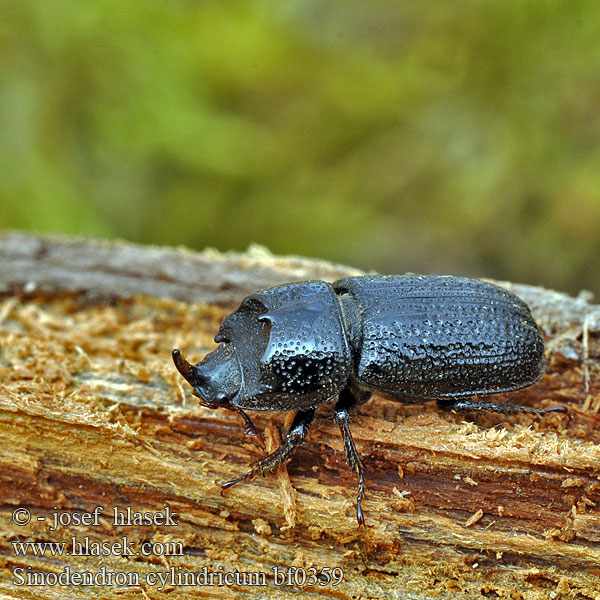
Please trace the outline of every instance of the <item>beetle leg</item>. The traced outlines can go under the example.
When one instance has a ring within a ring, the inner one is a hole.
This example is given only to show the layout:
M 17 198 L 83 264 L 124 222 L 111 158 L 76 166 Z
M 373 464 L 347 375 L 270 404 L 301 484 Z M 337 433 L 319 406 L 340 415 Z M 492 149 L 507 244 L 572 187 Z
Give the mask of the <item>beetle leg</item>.
M 261 439 L 256 428 L 248 415 L 240 408 L 230 403 L 221 406 L 226 409 L 239 414 L 243 417 L 244 421 L 244 433 L 249 436 L 255 436 Z
M 265 456 L 257 462 L 255 466 L 247 473 L 233 480 L 221 484 L 222 490 L 229 488 L 235 484 L 251 477 L 258 472 L 263 475 L 268 472 L 272 472 L 286 460 L 304 440 L 309 428 L 313 421 L 315 413 L 315 409 L 311 408 L 307 410 L 299 410 L 295 415 L 289 430 L 282 444 L 273 452 Z
M 364 515 L 362 510 L 361 503 L 364 493 L 364 466 L 358 454 L 350 429 L 349 424 L 353 410 L 357 403 L 357 398 L 349 388 L 345 388 L 340 394 L 334 409 L 334 417 L 340 429 L 343 438 L 347 461 L 351 468 L 357 473 L 359 480 L 357 499 L 357 520 L 360 525 L 365 525 Z
M 460 413 L 473 411 L 488 412 L 496 412 L 506 414 L 526 413 L 531 414 L 544 414 L 550 412 L 560 412 L 568 414 L 568 408 L 561 405 L 540 409 L 509 403 L 475 402 L 467 398 L 454 398 L 452 399 L 438 399 L 437 402 L 439 407 L 444 410 L 453 410 Z

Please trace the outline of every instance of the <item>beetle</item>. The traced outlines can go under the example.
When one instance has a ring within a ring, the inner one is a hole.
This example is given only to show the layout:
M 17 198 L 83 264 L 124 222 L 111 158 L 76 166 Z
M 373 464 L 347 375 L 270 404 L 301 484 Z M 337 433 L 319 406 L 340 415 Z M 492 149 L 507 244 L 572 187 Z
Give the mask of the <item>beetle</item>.
M 223 490 L 258 473 L 271 472 L 286 460 L 305 439 L 318 405 L 338 397 L 333 411 L 343 439 L 347 461 L 359 478 L 356 514 L 359 525 L 365 525 L 361 503 L 364 492 L 364 467 L 356 448 L 349 425 L 355 407 L 366 402 L 374 392 L 401 402 L 421 402 L 434 398 L 442 408 L 463 412 L 475 410 L 508 413 L 519 411 L 541 414 L 551 411 L 567 412 L 564 406 L 537 409 L 505 403 L 473 402 L 470 397 L 512 391 L 531 385 L 540 378 L 544 370 L 544 341 L 527 304 L 508 290 L 481 280 L 452 276 L 385 275 L 348 277 L 331 283 L 316 280 L 280 285 L 252 293 L 223 321 L 214 341 L 220 345 L 195 366 L 188 363 L 177 348 L 172 351 L 173 364 L 192 387 L 201 405 L 212 409 L 223 408 L 237 412 L 244 419 L 246 435 L 258 435 L 245 410 L 296 410 L 289 431 L 279 448 L 261 458 L 247 474 L 222 484 Z

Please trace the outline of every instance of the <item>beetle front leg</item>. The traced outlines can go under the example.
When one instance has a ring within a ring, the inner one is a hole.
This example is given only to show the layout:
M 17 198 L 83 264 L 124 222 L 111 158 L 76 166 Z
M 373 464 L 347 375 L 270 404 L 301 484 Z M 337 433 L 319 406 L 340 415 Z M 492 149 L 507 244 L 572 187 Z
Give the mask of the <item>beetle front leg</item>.
M 359 478 L 359 482 L 357 498 L 357 520 L 360 525 L 365 525 L 365 522 L 361 504 L 364 493 L 364 466 L 359 456 L 350 430 L 349 423 L 354 409 L 358 402 L 358 398 L 349 388 L 345 388 L 340 394 L 334 410 L 334 417 L 340 429 L 343 438 L 347 461 L 350 466 L 357 474 Z
M 249 436 L 255 436 L 258 438 L 262 446 L 262 441 L 255 427 L 250 418 L 243 410 L 236 406 L 228 402 L 227 404 L 223 405 L 223 407 L 230 411 L 238 413 L 244 420 L 244 433 Z
M 259 472 L 263 476 L 268 472 L 272 472 L 286 460 L 304 440 L 309 428 L 313 421 L 316 409 L 312 408 L 307 410 L 299 410 L 295 415 L 289 430 L 282 444 L 273 452 L 260 459 L 254 467 L 247 473 L 233 480 L 221 484 L 222 491 L 227 489 L 235 484 L 247 479 Z

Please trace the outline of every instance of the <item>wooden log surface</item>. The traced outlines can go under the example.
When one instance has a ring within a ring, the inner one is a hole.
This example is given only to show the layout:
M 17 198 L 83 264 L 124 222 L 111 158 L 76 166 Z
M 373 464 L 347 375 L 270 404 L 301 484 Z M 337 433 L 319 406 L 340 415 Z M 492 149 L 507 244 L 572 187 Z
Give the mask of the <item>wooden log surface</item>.
M 275 257 L 258 247 L 244 254 L 205 253 L 7 232 L 0 240 L 0 598 L 116 598 L 125 599 L 200 598 L 443 598 L 600 599 L 600 308 L 584 294 L 576 298 L 530 286 L 506 285 L 529 303 L 546 336 L 548 369 L 538 385 L 496 399 L 535 406 L 568 405 L 571 420 L 556 412 L 543 416 L 459 415 L 440 411 L 434 403 L 407 405 L 376 397 L 359 409 L 352 423 L 353 434 L 367 471 L 367 491 L 363 506 L 368 527 L 358 528 L 355 517 L 356 478 L 344 461 L 343 445 L 329 406 L 322 406 L 305 445 L 276 474 L 242 483 L 221 494 L 218 483 L 242 474 L 264 453 L 256 439 L 244 436 L 239 415 L 200 407 L 171 363 L 170 350 L 179 346 L 194 363 L 214 346 L 213 337 L 222 318 L 249 292 L 277 283 L 312 278 L 333 279 L 359 271 L 308 259 Z M 278 444 L 288 413 L 254 412 L 252 417 L 270 449 Z M 113 510 L 155 514 L 153 523 L 122 525 L 115 523 Z M 25 547 L 25 541 L 66 545 Z M 76 577 L 96 577 L 84 586 Z

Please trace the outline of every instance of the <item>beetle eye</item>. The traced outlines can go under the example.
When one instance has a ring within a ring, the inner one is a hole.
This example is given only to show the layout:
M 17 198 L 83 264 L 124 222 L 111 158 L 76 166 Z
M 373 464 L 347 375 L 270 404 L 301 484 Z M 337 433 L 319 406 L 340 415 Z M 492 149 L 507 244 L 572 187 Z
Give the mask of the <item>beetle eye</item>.
M 263 313 L 267 311 L 267 309 L 261 301 L 254 297 L 246 297 L 241 304 L 241 308 L 254 312 Z
M 214 340 L 217 343 L 221 343 L 225 342 L 226 343 L 232 341 L 221 331 L 220 331 L 215 335 Z

